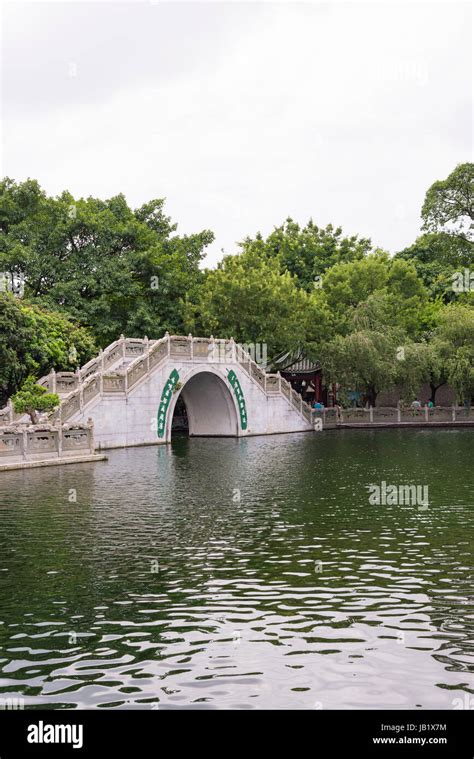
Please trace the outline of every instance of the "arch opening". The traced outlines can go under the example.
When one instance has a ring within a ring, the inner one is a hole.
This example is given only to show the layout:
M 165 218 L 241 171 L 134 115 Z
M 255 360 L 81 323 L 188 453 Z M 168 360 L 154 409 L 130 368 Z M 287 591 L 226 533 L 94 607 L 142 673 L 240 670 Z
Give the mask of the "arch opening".
M 213 373 L 206 371 L 202 371 L 191 377 L 183 386 L 175 404 L 171 424 L 171 436 L 186 434 L 190 437 L 201 436 L 233 437 L 238 436 L 238 421 L 236 407 L 230 390 L 222 378 Z
M 189 435 L 189 425 L 186 405 L 183 398 L 182 394 L 180 393 L 174 409 L 171 427 L 171 437 L 183 437 Z

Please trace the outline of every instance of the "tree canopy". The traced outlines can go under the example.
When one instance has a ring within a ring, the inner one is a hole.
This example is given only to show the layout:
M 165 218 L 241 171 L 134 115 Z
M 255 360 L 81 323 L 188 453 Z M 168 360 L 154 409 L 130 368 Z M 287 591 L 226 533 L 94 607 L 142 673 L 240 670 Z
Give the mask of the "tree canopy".
M 36 384 L 34 376 L 29 376 L 25 381 L 22 386 L 12 398 L 13 406 L 16 413 L 22 414 L 27 413 L 30 417 L 31 422 L 35 425 L 38 421 L 38 412 L 52 412 L 59 404 L 60 400 L 58 395 L 54 393 L 49 393 L 43 386 Z
M 320 344 L 329 329 L 330 314 L 324 303 L 319 303 L 313 293 L 309 293 L 298 287 L 296 278 L 250 248 L 237 256 L 226 256 L 216 270 L 208 271 L 195 299 L 188 298 L 186 326 L 195 333 L 210 334 L 226 338 L 234 337 L 240 343 L 266 343 L 269 356 L 273 357 L 281 352 L 296 349 L 302 346 L 308 351 L 314 351 L 316 345 Z
M 474 241 L 474 163 L 465 163 L 458 165 L 446 179 L 434 182 L 427 192 L 421 213 L 425 230 L 435 232 L 443 231 L 465 240 Z
M 205 248 L 214 238 L 208 229 L 193 235 L 180 237 L 174 233 L 177 228 L 163 212 L 164 199 L 152 200 L 133 212 L 122 194 L 105 201 L 93 198 L 75 200 L 68 191 L 55 198 L 48 197 L 33 180 L 18 184 L 7 178 L 0 185 L 0 223 L 2 231 L 0 249 L 0 268 L 20 274 L 25 278 L 25 297 L 50 309 L 64 311 L 89 329 L 100 346 L 104 347 L 121 333 L 146 334 L 151 338 L 160 337 L 166 329 L 179 332 L 183 330 L 184 297 L 200 282 L 202 275 L 199 267 Z
M 310 291 L 319 285 L 321 274 L 336 264 L 363 259 L 372 249 L 370 240 L 355 235 L 348 237 L 344 236 L 341 228 L 328 225 L 324 228 L 318 227 L 311 219 L 303 229 L 289 217 L 285 223 L 278 227 L 265 239 L 258 233 L 255 238 L 246 237 L 239 245 L 244 253 L 254 252 L 258 258 L 269 259 L 282 270 L 287 271 L 295 277 L 298 286 Z
M 0 402 L 5 403 L 8 398 L 21 384 L 28 375 L 42 376 L 54 368 L 59 371 L 73 371 L 79 366 L 87 362 L 96 352 L 96 346 L 89 332 L 62 313 L 47 310 L 40 305 L 28 303 L 16 298 L 9 293 L 0 293 Z

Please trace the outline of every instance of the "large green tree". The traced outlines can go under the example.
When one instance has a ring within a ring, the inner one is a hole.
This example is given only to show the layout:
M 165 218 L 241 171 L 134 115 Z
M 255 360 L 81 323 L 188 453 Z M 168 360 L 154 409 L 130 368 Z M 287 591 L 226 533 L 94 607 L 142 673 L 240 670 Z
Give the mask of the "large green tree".
M 33 376 L 29 376 L 22 385 L 21 389 L 16 392 L 12 398 L 13 406 L 15 412 L 21 414 L 28 414 L 33 425 L 38 422 L 38 412 L 44 412 L 49 413 L 59 406 L 60 400 L 59 396 L 55 393 L 49 393 L 46 388 L 37 384 Z
M 474 241 L 474 163 L 464 163 L 458 165 L 445 180 L 435 181 L 427 191 L 422 209 L 423 226 L 426 231 L 437 232 L 442 231 L 456 236 L 464 240 Z
M 298 287 L 295 278 L 287 271 L 281 271 L 274 261 L 261 257 L 255 250 L 251 249 L 239 255 L 226 256 L 217 269 L 208 271 L 204 283 L 197 293 L 195 299 L 188 299 L 187 318 L 188 329 L 196 333 L 227 338 L 233 337 L 240 343 L 266 343 L 269 357 L 273 357 L 283 351 L 294 350 L 303 346 L 310 353 L 314 352 L 329 330 L 330 315 L 326 305 L 318 302 L 315 297 Z
M 395 258 L 403 259 L 411 263 L 432 297 L 441 297 L 446 303 L 459 298 L 459 294 L 453 289 L 453 278 L 456 273 L 461 272 L 474 266 L 474 244 L 466 239 L 442 232 L 434 232 L 421 235 L 412 245 L 396 254 Z
M 357 311 L 362 312 L 364 302 L 372 312 L 371 319 L 372 323 L 378 319 L 381 327 L 385 322 L 401 327 L 411 334 L 416 332 L 418 325 L 418 313 L 424 306 L 427 296 L 425 289 L 414 268 L 408 261 L 391 259 L 384 251 L 376 251 L 363 259 L 334 265 L 324 275 L 321 289 L 316 291 L 318 298 L 326 303 L 332 315 L 336 331 L 341 334 L 347 334 L 354 329 L 354 317 Z M 377 303 L 376 312 L 372 306 Z
M 160 337 L 165 329 L 183 331 L 183 307 L 185 296 L 197 286 L 202 276 L 199 267 L 205 248 L 214 238 L 209 230 L 182 238 L 175 234 L 176 227 L 164 213 L 162 199 L 152 200 L 135 211 L 130 208 L 122 194 L 105 201 L 94 198 L 76 199 L 66 191 L 58 197 L 49 197 L 31 180 L 18 184 L 7 178 L 0 185 L 0 269 L 17 272 L 25 277 L 25 297 L 52 309 L 61 309 L 89 327 L 102 347 L 118 337 L 120 333 L 145 334 L 152 338 Z
M 354 331 L 344 336 L 338 335 L 323 347 L 321 354 L 321 361 L 326 378 L 334 382 L 338 381 L 345 391 L 356 390 L 365 393 L 370 404 L 374 406 L 379 393 L 392 387 L 396 380 L 398 368 L 396 355 L 400 340 L 400 336 L 397 330 L 386 329 L 381 330 L 369 329 Z
M 471 398 L 474 394 L 474 309 L 468 304 L 450 304 L 443 309 L 433 336 L 433 347 L 439 357 L 446 380 L 455 390 L 458 401 Z
M 435 182 L 427 191 L 421 212 L 424 233 L 411 245 L 398 253 L 396 257 L 412 262 L 432 297 L 441 297 L 446 303 L 456 299 L 465 300 L 464 296 L 460 297 L 453 287 L 453 279 L 456 274 L 474 266 L 474 163 L 465 163 L 458 166 L 446 179 Z
M 338 263 L 362 259 L 371 249 L 371 243 L 369 239 L 352 236 L 344 236 L 341 228 L 330 225 L 319 227 L 311 220 L 303 228 L 289 217 L 285 223 L 273 230 L 265 240 L 260 233 L 254 238 L 247 237 L 240 245 L 244 253 L 254 252 L 258 257 L 272 259 L 280 269 L 287 271 L 296 278 L 297 285 L 309 291 L 319 286 L 321 276 L 328 269 Z
M 40 376 L 47 373 L 53 368 L 59 371 L 74 371 L 76 367 L 88 361 L 97 351 L 94 342 L 88 331 L 74 323 L 63 314 L 49 311 L 38 305 L 32 305 L 21 301 L 8 293 L 1 293 L 0 298 L 0 405 L 4 404 L 10 395 L 16 391 L 28 375 Z

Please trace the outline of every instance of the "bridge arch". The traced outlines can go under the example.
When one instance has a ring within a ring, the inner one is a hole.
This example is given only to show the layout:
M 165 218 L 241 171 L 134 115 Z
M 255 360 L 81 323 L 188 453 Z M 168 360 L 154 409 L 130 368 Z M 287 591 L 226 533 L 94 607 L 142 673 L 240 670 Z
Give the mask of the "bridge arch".
M 166 440 L 170 443 L 173 417 L 178 398 L 181 396 L 186 406 L 189 429 L 189 436 L 211 436 L 238 437 L 240 432 L 238 406 L 232 391 L 223 375 L 219 372 L 210 367 L 204 370 L 197 368 L 183 379 L 183 386 L 180 391 L 173 396 L 167 415 L 167 429 Z

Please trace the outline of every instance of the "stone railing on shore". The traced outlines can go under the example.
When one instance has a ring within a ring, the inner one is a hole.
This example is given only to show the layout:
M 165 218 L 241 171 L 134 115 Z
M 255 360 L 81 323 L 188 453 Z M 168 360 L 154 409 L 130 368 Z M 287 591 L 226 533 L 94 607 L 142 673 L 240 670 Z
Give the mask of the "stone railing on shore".
M 0 465 L 27 462 L 43 461 L 53 459 L 66 459 L 70 457 L 80 457 L 94 454 L 93 426 L 91 421 L 86 424 L 65 424 L 61 426 L 50 424 L 24 425 L 13 425 L 0 428 Z
M 361 424 L 365 425 L 396 424 L 417 424 L 474 422 L 474 407 L 469 408 L 464 406 L 438 407 L 429 408 L 426 404 L 418 409 L 403 406 L 395 407 L 345 408 L 341 410 L 338 420 L 338 424 Z

